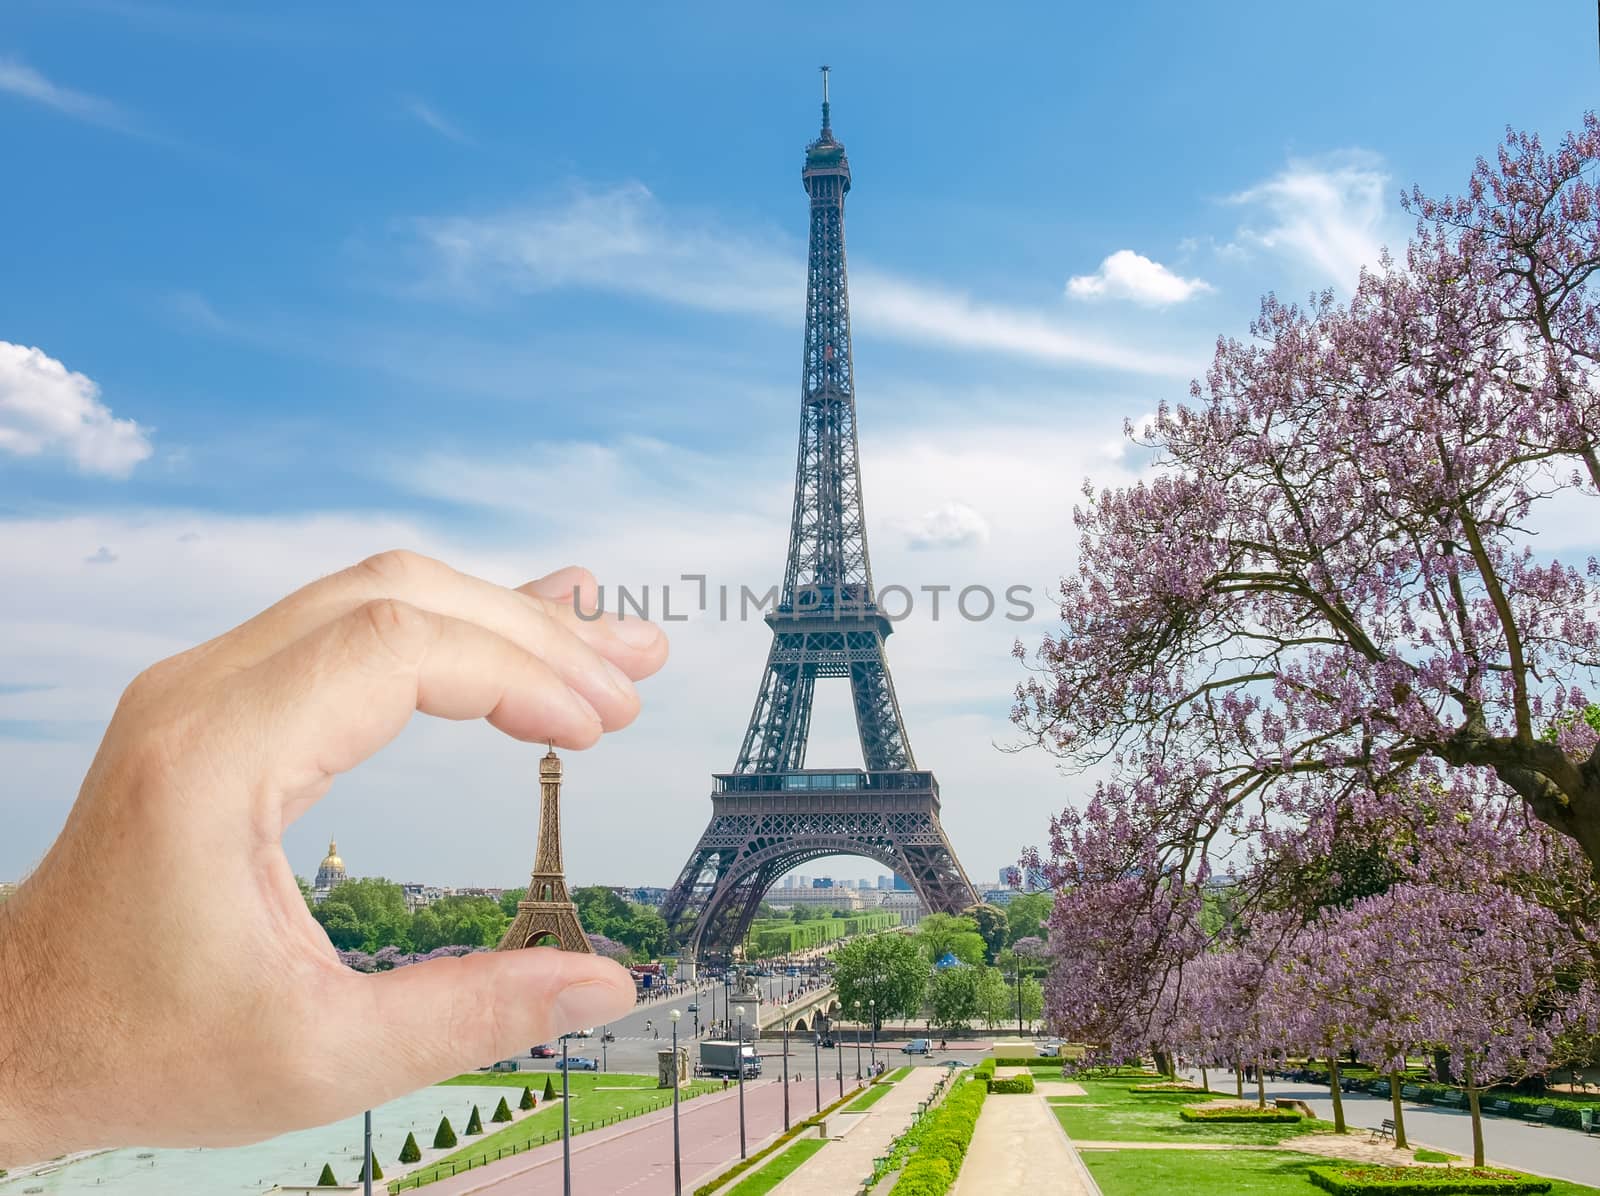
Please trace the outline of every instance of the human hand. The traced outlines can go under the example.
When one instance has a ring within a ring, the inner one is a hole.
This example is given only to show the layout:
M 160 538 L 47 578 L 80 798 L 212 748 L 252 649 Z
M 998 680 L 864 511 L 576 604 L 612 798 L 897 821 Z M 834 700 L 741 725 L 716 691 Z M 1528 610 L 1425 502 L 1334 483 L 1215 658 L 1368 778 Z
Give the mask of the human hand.
M 33 874 L 0 910 L 0 1167 L 101 1145 L 232 1145 L 338 1119 L 577 1027 L 611 1021 L 635 1004 L 632 978 L 613 961 L 544 948 L 443 959 L 369 976 L 346 969 L 307 908 L 280 843 L 284 829 L 325 794 L 330 782 L 396 737 L 415 710 L 449 719 L 483 719 L 517 739 L 582 749 L 634 719 L 639 704 L 632 682 L 659 670 L 667 655 L 666 637 L 648 621 L 580 620 L 571 597 L 594 609 L 595 582 L 585 571 L 569 568 L 511 591 L 414 554 L 393 551 L 313 583 L 224 635 L 150 667 L 124 693 L 61 835 Z M 529 791 L 536 791 L 536 757 L 529 755 Z

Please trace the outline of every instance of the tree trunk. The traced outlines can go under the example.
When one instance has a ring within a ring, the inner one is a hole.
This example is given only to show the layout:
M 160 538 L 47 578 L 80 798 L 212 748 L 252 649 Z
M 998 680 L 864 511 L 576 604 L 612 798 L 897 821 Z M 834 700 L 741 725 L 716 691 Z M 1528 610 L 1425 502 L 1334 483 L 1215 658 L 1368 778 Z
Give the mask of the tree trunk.
M 1473 1069 L 1470 1063 L 1465 1063 L 1463 1071 L 1464 1086 L 1467 1092 L 1472 1125 L 1474 1167 L 1481 1168 L 1485 1166 L 1485 1159 L 1479 1091 L 1475 1083 Z
M 1171 1054 L 1163 1049 L 1157 1048 L 1152 1051 L 1156 1070 L 1165 1077 L 1174 1078 L 1174 1066 Z
M 1453 1080 L 1453 1076 L 1450 1061 L 1450 1054 L 1448 1050 L 1440 1048 L 1434 1051 L 1434 1068 L 1436 1081 L 1441 1084 L 1450 1084 Z
M 1342 1100 L 1338 1055 L 1330 1051 L 1327 1057 L 1335 1133 L 1343 1134 L 1348 1132 Z
M 1209 1084 L 1206 1066 L 1203 1064 L 1199 1067 L 1201 1079 L 1201 1085 L 1204 1090 L 1209 1091 Z
M 1264 1072 L 1264 1067 L 1259 1057 L 1255 1066 L 1258 1094 L 1258 1105 L 1262 1108 L 1266 1108 L 1266 1098 Z
M 1389 1072 L 1389 1078 L 1394 1127 L 1394 1144 L 1397 1149 L 1406 1149 L 1408 1145 L 1404 1125 L 1401 1092 L 1401 1080 L 1399 1072 Z
M 1235 1067 L 1236 1089 L 1237 1100 L 1244 1100 L 1244 1085 L 1243 1060 L 1236 1060 Z

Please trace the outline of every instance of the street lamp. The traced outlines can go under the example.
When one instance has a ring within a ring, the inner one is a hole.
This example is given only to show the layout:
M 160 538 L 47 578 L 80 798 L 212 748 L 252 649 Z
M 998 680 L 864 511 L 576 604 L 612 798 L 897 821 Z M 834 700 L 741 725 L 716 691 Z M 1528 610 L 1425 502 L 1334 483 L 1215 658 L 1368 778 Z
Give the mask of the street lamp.
M 602 1060 L 601 1071 L 604 1072 L 608 1071 L 607 1054 L 608 1025 L 601 1026 L 601 1038 Z
M 857 1067 L 856 1078 L 859 1082 L 863 1077 L 861 1054 L 861 1004 L 858 1000 L 853 1003 L 853 1011 L 855 1016 Z
M 789 1027 L 786 1013 L 782 1016 L 783 1032 L 783 1082 L 784 1130 L 788 1130 L 790 1126 L 790 1116 L 788 1059 L 789 1053 Z
M 569 1078 L 570 1074 L 568 1048 L 569 1035 L 563 1033 L 561 1037 L 562 1045 L 562 1072 L 563 1076 L 562 1095 L 562 1107 L 563 1185 L 563 1196 L 571 1196 L 572 1192 L 571 1176 Z
M 679 1021 L 682 1015 L 680 1010 L 674 1008 L 670 1014 L 672 1025 L 672 1061 L 670 1075 L 673 1091 L 673 1136 L 674 1158 L 674 1196 L 682 1196 L 680 1131 L 679 1126 L 679 1061 L 677 1031 Z
M 816 1111 L 820 1114 L 820 1040 L 821 1036 L 819 1032 L 813 1032 L 814 1056 L 814 1076 Z
M 840 1100 L 844 1095 L 842 1053 L 842 1043 L 836 1033 L 834 1039 L 836 1054 L 836 1075 L 838 1082 Z
M 738 1022 L 738 1034 L 736 1058 L 737 1066 L 740 1139 L 740 1159 L 747 1158 L 745 1101 L 744 1092 L 745 1066 L 743 1052 L 744 1018 L 747 1010 L 742 1003 L 736 1007 Z
M 871 1022 L 871 1061 L 874 1074 L 877 1068 L 876 1053 L 876 1028 L 875 999 L 869 999 L 869 1018 Z
M 365 1156 L 363 1164 L 363 1190 L 364 1196 L 372 1196 L 373 1165 L 372 1130 L 372 1113 L 370 1109 L 364 1113 L 364 1144 Z

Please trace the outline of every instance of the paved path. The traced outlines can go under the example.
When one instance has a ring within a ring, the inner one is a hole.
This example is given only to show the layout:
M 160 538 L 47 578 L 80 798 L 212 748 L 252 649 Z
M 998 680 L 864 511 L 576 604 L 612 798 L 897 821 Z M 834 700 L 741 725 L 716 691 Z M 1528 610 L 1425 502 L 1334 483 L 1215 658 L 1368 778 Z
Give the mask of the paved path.
M 774 1189 L 774 1196 L 833 1196 L 858 1191 L 862 1180 L 871 1173 L 874 1159 L 887 1153 L 890 1144 L 910 1123 L 919 1104 L 927 1097 L 939 1079 L 939 1069 L 917 1067 L 904 1079 L 892 1085 L 890 1092 L 871 1106 L 863 1121 L 842 1138 L 830 1142 Z
M 672 1114 L 670 1108 L 604 1129 L 581 1134 L 571 1139 L 574 1196 L 670 1196 L 673 1190 Z M 731 1087 L 728 1092 L 703 1096 L 680 1106 L 683 1186 L 688 1192 L 739 1158 L 738 1092 Z M 560 1191 L 562 1180 L 561 1144 L 557 1142 L 423 1188 L 424 1196 L 466 1196 L 479 1193 L 501 1194 Z M 764 1079 L 746 1086 L 747 1145 L 751 1154 L 782 1131 L 782 1083 Z M 790 1084 L 791 1117 L 796 1122 L 814 1113 L 814 1088 L 809 1075 L 804 1083 Z M 837 1086 L 823 1084 L 823 1103 L 837 1098 Z M 846 1092 L 854 1081 L 846 1078 Z
M 1056 1116 L 1041 1096 L 1022 1094 L 992 1094 L 987 1097 L 951 1196 L 998 1196 L 1037 1190 L 1042 1176 L 1047 1178 L 1052 1196 L 1089 1196 L 1097 1192 Z
M 1577 1131 L 1484 1115 L 1483 1124 L 1486 1158 L 1491 1162 L 1552 1177 L 1588 1184 L 1600 1183 L 1600 1138 L 1586 1137 Z M 1471 1159 L 1472 1150 L 1470 1114 L 1407 1102 L 1403 1110 L 1408 1138 Z M 1343 1094 L 1345 1116 L 1350 1129 L 1365 1132 L 1392 1114 L 1389 1098 L 1361 1094 Z M 1332 1102 L 1327 1087 L 1288 1081 L 1269 1081 L 1266 1086 L 1269 1097 L 1284 1096 L 1307 1100 L 1319 1118 L 1332 1119 Z M 1232 1092 L 1234 1085 L 1233 1073 L 1213 1070 L 1209 1073 L 1214 1091 Z M 1245 1085 L 1247 1097 L 1255 1094 L 1254 1082 Z

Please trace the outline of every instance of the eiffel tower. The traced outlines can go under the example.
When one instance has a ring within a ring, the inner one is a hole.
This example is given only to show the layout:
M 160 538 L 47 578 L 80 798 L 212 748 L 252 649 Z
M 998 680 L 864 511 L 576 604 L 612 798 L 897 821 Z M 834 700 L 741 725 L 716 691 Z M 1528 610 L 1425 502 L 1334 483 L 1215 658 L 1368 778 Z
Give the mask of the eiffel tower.
M 811 204 L 800 436 L 791 532 L 783 586 L 776 609 L 765 617 L 774 637 L 756 702 L 732 773 L 714 774 L 712 818 L 661 910 L 677 944 L 703 963 L 727 959 L 748 930 L 761 898 L 779 876 L 811 859 L 838 853 L 870 857 L 906 879 L 930 911 L 956 913 L 977 898 L 941 827 L 939 790 L 933 772 L 917 769 L 887 665 L 884 642 L 893 626 L 876 604 L 867 545 L 859 471 L 844 229 L 844 199 L 852 180 L 845 149 L 831 131 L 827 67 L 823 68 L 822 132 L 808 147 L 801 176 Z M 807 769 L 805 758 L 816 678 L 848 678 L 865 769 Z
M 558 755 L 551 748 L 540 762 L 541 813 L 535 859 L 529 885 L 523 899 L 518 902 L 517 911 L 496 949 L 509 950 L 538 946 L 555 946 L 568 951 L 593 954 L 593 949 L 579 921 L 575 904 L 570 900 L 564 875 L 559 817 L 560 793 L 563 769 Z

